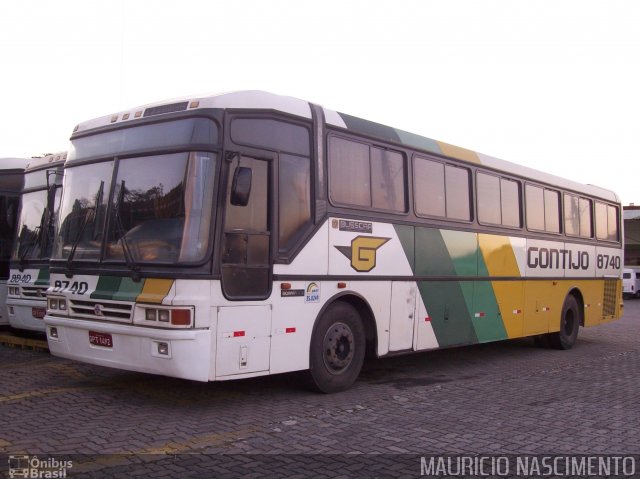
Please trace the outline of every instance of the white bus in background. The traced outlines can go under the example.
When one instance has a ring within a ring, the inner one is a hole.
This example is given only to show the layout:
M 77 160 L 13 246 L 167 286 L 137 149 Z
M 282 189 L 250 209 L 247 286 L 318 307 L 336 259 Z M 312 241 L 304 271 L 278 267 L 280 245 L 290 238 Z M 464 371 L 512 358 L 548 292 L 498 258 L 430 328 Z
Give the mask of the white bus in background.
M 20 196 L 23 186 L 24 169 L 30 160 L 19 158 L 0 158 L 0 326 L 4 326 L 9 324 L 6 306 L 7 284 L 10 268 L 9 264 L 15 235 Z
M 45 327 L 43 319 L 46 311 L 46 291 L 49 286 L 49 261 L 54 237 L 55 217 L 60 201 L 64 162 L 67 154 L 63 152 L 31 159 L 25 171 L 23 192 L 22 191 L 16 236 L 10 264 L 10 271 L 8 280 L 7 311 L 10 325 L 15 329 L 45 332 Z
M 636 267 L 626 266 L 623 270 L 623 296 L 626 298 L 640 298 L 640 267 Z

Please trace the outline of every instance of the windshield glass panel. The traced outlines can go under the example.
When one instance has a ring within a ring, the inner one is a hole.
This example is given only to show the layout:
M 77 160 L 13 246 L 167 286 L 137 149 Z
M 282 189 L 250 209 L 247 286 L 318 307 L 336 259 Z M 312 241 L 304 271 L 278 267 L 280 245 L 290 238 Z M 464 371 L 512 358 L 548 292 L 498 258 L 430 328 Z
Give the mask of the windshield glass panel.
M 120 160 L 111 207 L 109 233 L 104 259 L 123 261 L 129 259 L 136 263 L 158 262 L 163 263 L 194 262 L 203 258 L 207 251 L 213 199 L 213 183 L 216 155 L 211 153 L 195 152 L 131 158 Z
M 114 156 L 128 151 L 132 152 L 145 149 L 151 146 L 155 148 L 172 147 L 178 145 L 201 144 L 218 144 L 218 129 L 215 123 L 209 119 L 199 118 L 190 118 L 181 120 L 158 123 L 118 130 L 73 139 L 69 152 L 68 161 L 84 158 L 89 158 L 101 156 Z
M 59 213 L 60 224 L 55 243 L 53 257 L 57 259 L 68 259 L 74 249 L 73 259 L 96 260 L 100 259 L 100 252 L 104 230 L 107 205 L 114 161 L 68 168 L 65 173 L 63 198 Z
M 44 224 L 47 199 L 47 190 L 41 190 L 28 193 L 22 195 L 21 204 L 21 211 L 18 226 L 18 237 L 13 249 L 12 259 L 30 259 L 48 257 L 50 253 L 50 248 L 52 237 L 49 231 L 45 232 L 42 230 L 47 228 Z

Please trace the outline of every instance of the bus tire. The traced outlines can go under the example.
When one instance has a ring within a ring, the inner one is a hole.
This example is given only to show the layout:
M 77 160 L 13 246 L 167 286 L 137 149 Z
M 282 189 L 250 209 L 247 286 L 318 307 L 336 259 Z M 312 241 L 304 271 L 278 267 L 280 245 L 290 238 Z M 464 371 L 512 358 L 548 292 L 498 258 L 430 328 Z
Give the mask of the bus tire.
M 333 393 L 346 390 L 356 381 L 363 364 L 365 355 L 366 343 L 364 326 L 357 310 L 350 304 L 340 301 L 336 301 L 330 305 L 322 315 L 315 326 L 310 345 L 310 376 L 313 387 L 323 393 Z
M 548 336 L 549 343 L 552 348 L 560 350 L 567 350 L 572 348 L 577 339 L 580 323 L 580 313 L 578 303 L 574 295 L 570 295 L 565 299 L 560 320 L 560 330 L 555 333 L 550 333 Z

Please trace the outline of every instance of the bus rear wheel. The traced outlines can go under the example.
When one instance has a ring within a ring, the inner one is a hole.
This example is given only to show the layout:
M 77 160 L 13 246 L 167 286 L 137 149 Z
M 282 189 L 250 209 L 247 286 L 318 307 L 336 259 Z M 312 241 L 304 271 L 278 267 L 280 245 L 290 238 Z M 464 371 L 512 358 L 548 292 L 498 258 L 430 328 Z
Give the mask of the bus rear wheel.
M 366 345 L 364 326 L 357 310 L 348 303 L 339 301 L 330 305 L 320 318 L 315 326 L 310 345 L 310 375 L 314 388 L 324 393 L 334 393 L 348 389 L 357 379 L 363 364 Z
M 580 322 L 580 313 L 578 303 L 574 295 L 570 295 L 565 299 L 560 320 L 560 330 L 555 333 L 551 333 L 547 336 L 550 346 L 555 349 L 564 350 L 571 349 L 576 342 L 579 330 Z

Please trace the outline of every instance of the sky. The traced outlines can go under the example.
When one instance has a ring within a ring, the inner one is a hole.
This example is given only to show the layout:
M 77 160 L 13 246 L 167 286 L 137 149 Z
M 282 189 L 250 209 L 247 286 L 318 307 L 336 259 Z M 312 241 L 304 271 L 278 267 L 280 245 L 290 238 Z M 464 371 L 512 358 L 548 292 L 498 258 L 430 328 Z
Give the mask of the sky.
M 578 181 L 616 190 L 623 203 L 640 205 L 640 3 L 636 0 L 335 0 L 312 1 L 298 0 L 78 0 L 26 0 L 5 3 L 0 10 L 0 101 L 0 157 L 27 157 L 66 150 L 73 127 L 83 121 L 164 99 L 255 88 L 300 98 L 337 110 Z

